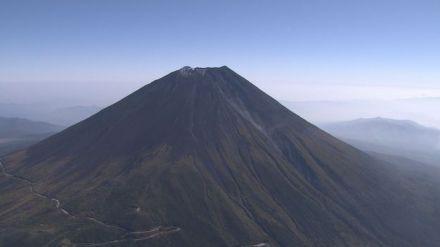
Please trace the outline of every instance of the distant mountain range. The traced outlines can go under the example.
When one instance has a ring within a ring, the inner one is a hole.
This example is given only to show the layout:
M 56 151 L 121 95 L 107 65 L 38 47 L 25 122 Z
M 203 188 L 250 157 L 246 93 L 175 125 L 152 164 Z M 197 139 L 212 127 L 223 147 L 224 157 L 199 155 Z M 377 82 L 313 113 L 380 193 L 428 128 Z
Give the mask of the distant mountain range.
M 28 148 L 2 157 L 0 165 L 0 246 L 131 246 L 166 247 L 311 246 L 368 246 L 372 247 L 393 246 L 399 247 L 436 246 L 440 243 L 440 167 L 413 165 L 405 162 L 397 165 L 376 158 L 337 139 L 301 118 L 227 67 L 216 68 L 183 68 L 158 79 L 89 118 Z
M 47 123 L 41 122 L 32 121 L 24 119 L 18 118 L 10 118 L 0 117 L 0 155 L 25 147 L 29 145 L 37 142 L 57 132 L 61 131 L 63 127 Z
M 427 163 L 440 165 L 440 130 L 434 128 L 426 127 L 415 122 L 407 120 L 397 120 L 377 117 L 379 118 L 367 118 L 350 121 L 332 123 L 319 125 L 325 130 L 337 137 L 363 150 L 393 155 L 401 156 Z
M 35 121 L 41 121 L 63 126 L 69 126 L 79 122 L 94 114 L 103 108 L 96 106 L 66 105 L 67 106 L 48 103 L 24 104 L 20 104 L 0 103 L 0 116 L 14 118 L 20 118 L 29 119 Z
M 435 114 L 440 108 L 440 98 L 417 98 L 386 100 L 358 100 L 336 101 L 283 101 L 282 103 L 287 107 L 312 122 L 316 124 L 340 121 L 346 121 L 361 118 L 373 118 L 377 116 L 381 116 L 392 119 L 410 119 L 422 124 L 440 129 L 440 114 Z

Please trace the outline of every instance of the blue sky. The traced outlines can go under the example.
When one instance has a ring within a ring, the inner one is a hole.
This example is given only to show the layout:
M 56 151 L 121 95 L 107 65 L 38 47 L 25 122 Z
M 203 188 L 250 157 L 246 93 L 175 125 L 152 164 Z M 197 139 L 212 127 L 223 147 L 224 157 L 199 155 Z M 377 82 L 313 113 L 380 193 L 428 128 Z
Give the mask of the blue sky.
M 124 95 L 148 82 L 185 65 L 205 67 L 227 65 L 276 97 L 291 100 L 346 98 L 348 94 L 355 98 L 388 97 L 407 97 L 440 96 L 440 0 L 319 0 L 263 1 L 253 0 L 215 1 L 83 0 L 0 0 L 0 97 L 12 101 L 16 98 L 58 97 L 63 89 L 63 97 L 111 100 Z

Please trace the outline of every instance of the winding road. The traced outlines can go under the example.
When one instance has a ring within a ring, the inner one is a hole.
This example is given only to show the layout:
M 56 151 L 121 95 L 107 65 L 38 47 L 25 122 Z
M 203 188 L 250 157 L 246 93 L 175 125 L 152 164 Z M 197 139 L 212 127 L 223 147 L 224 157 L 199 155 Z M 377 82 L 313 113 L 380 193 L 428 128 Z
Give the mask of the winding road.
M 29 188 L 30 188 L 30 192 L 37 196 L 41 198 L 50 200 L 54 202 L 55 203 L 55 207 L 60 210 L 63 214 L 70 216 L 72 216 L 68 211 L 63 208 L 60 207 L 61 204 L 59 200 L 55 198 L 50 198 L 49 196 L 36 191 L 34 187 L 34 183 L 28 179 L 27 179 L 23 177 L 12 174 L 7 172 L 2 161 L 0 161 L 0 166 L 1 172 L 4 176 L 19 180 L 27 184 L 28 184 Z
M 25 183 L 29 186 L 30 192 L 38 197 L 49 200 L 54 202 L 56 209 L 60 210 L 61 213 L 72 218 L 83 218 L 95 223 L 104 227 L 115 229 L 125 232 L 121 239 L 114 240 L 105 242 L 95 243 L 76 243 L 76 246 L 92 247 L 93 246 L 104 246 L 126 242 L 131 241 L 137 242 L 142 241 L 175 233 L 181 231 L 181 228 L 172 226 L 161 226 L 155 227 L 151 229 L 143 231 L 130 231 L 127 229 L 117 225 L 113 225 L 105 223 L 93 217 L 76 216 L 72 214 L 67 210 L 61 206 L 61 202 L 56 198 L 52 198 L 45 194 L 39 192 L 35 190 L 33 182 L 23 177 L 13 174 L 7 172 L 5 167 L 2 161 L 0 161 L 0 165 L 1 173 L 3 176 L 18 180 Z

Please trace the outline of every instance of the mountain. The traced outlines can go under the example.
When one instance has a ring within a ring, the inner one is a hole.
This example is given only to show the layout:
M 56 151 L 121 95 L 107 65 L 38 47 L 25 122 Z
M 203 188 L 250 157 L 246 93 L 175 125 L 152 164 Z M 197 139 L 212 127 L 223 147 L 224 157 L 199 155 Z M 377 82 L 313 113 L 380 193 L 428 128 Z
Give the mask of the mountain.
M 185 67 L 151 83 L 91 117 L 29 148 L 3 157 L 0 181 L 0 246 L 278 246 L 439 246 L 440 212 L 440 170 L 435 167 L 425 167 L 403 164 L 398 166 L 379 160 L 344 143 L 317 128 L 293 113 L 226 66 L 217 68 L 194 68 Z
M 343 122 L 338 122 L 329 124 L 321 125 L 322 128 L 337 137 L 363 150 L 393 155 L 397 155 L 427 163 L 439 164 L 440 160 L 440 130 L 423 126 L 415 122 L 407 120 L 397 120 L 377 117 L 379 118 L 366 118 Z
M 43 122 L 38 122 L 25 119 L 17 118 L 10 118 L 0 117 L 0 155 L 28 146 L 33 143 L 35 143 L 63 129 L 61 128 L 63 127 Z

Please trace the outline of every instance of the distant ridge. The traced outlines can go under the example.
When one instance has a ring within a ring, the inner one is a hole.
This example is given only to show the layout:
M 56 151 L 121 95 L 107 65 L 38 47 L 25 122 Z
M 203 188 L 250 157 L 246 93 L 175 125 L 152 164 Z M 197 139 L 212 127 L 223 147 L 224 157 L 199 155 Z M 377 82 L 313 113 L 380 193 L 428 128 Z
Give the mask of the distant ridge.
M 372 151 L 381 153 L 401 156 L 422 162 L 436 165 L 440 165 L 440 130 L 433 128 L 424 126 L 409 120 L 399 120 L 377 117 L 379 118 L 366 118 L 321 125 L 321 127 L 330 133 L 357 147 L 367 151 Z
M 37 121 L 33 121 L 21 118 L 12 118 L 0 117 L 0 138 L 14 138 L 25 137 L 31 135 L 45 134 L 52 133 L 60 131 L 63 127 L 55 125 L 48 123 Z
M 63 127 L 43 122 L 33 121 L 21 118 L 12 118 L 0 117 L 0 156 L 16 150 L 24 148 L 45 138 L 57 132 L 61 131 Z

